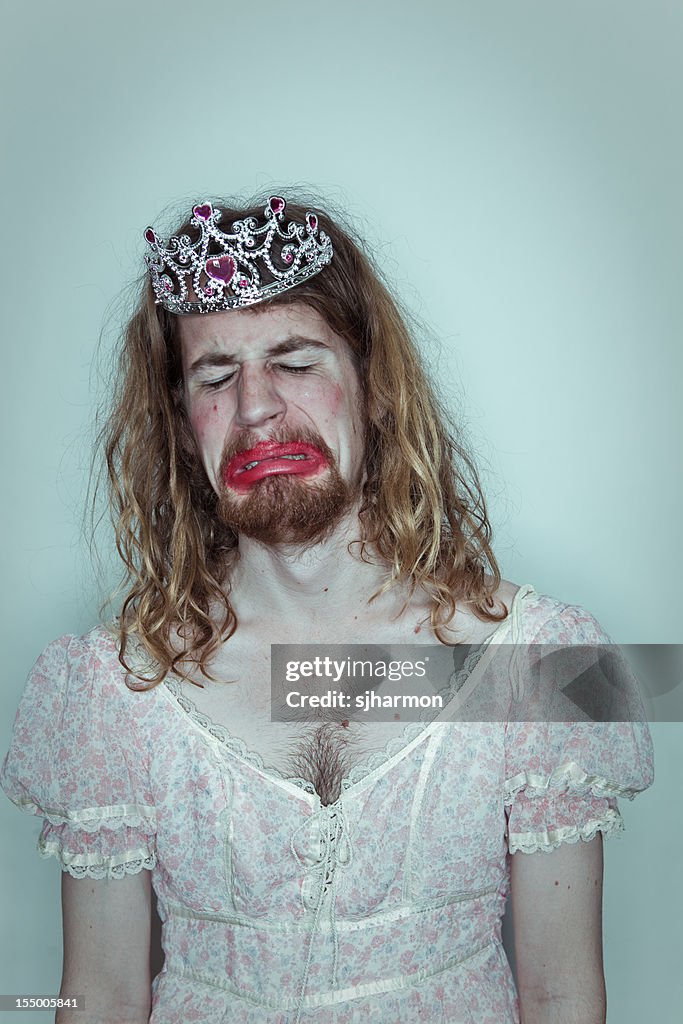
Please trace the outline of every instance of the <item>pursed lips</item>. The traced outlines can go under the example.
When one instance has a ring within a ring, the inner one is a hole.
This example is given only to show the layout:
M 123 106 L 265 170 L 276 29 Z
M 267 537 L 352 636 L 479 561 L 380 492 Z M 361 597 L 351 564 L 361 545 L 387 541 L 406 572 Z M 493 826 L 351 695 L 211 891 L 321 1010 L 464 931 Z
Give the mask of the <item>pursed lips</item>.
M 300 441 L 284 442 L 264 441 L 247 450 L 237 453 L 229 462 L 224 475 L 224 481 L 232 489 L 238 492 L 246 492 L 256 482 L 269 476 L 282 474 L 303 475 L 308 476 L 316 474 L 327 465 L 327 459 L 317 447 L 309 443 Z

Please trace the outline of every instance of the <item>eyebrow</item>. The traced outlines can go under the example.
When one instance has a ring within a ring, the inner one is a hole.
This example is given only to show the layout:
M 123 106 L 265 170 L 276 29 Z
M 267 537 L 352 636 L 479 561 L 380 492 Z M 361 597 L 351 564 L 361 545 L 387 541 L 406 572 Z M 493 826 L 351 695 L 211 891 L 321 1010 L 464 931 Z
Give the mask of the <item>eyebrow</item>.
M 264 358 L 272 358 L 307 349 L 328 349 L 327 345 L 318 340 L 297 335 L 285 339 L 266 350 Z M 237 355 L 233 353 L 219 352 L 210 352 L 201 356 L 192 363 L 188 371 L 188 377 L 192 377 L 203 369 L 208 368 L 222 367 L 233 365 L 238 362 Z

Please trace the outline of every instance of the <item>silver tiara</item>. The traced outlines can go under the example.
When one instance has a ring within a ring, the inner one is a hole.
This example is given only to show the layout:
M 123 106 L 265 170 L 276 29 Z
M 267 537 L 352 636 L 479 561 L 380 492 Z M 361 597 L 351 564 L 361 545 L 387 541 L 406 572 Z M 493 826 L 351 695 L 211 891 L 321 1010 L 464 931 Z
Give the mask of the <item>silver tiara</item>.
M 310 211 L 305 214 L 305 223 L 290 221 L 285 227 L 284 216 L 286 201 L 280 196 L 271 196 L 265 208 L 265 221 L 260 226 L 255 216 L 233 222 L 231 233 L 220 230 L 221 211 L 208 202 L 193 206 L 190 224 L 199 230 L 199 237 L 194 241 L 186 234 L 171 237 L 165 244 L 150 226 L 143 234 L 152 251 L 145 256 L 157 302 L 172 313 L 207 313 L 252 305 L 289 289 L 318 273 L 332 260 L 333 252 L 331 240 L 319 227 L 318 216 Z

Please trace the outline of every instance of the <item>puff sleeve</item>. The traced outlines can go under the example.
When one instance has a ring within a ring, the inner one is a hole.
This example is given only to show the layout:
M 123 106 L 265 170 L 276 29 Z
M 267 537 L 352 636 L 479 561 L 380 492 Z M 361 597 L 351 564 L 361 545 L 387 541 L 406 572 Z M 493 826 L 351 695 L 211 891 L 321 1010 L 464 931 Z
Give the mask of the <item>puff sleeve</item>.
M 37 847 L 43 857 L 56 856 L 63 870 L 76 877 L 116 878 L 155 866 L 155 810 L 152 803 L 145 754 L 137 730 L 134 699 L 146 696 L 130 692 L 114 654 L 115 672 L 111 656 L 112 640 L 93 639 L 95 631 L 84 638 L 64 637 L 51 644 L 39 658 L 28 679 L 16 717 L 11 745 L 2 767 L 0 783 L 8 796 L 19 808 L 45 818 Z M 109 644 L 109 665 L 104 655 Z
M 505 749 L 505 807 L 509 853 L 551 851 L 564 842 L 589 841 L 600 831 L 606 838 L 618 835 L 624 827 L 616 798 L 631 799 L 652 784 L 654 778 L 653 751 L 650 732 L 644 716 L 637 721 L 509 721 L 506 726 Z M 612 644 L 610 639 L 590 614 L 577 606 L 564 606 L 562 611 L 534 642 L 592 645 Z M 624 673 L 630 671 L 624 662 Z

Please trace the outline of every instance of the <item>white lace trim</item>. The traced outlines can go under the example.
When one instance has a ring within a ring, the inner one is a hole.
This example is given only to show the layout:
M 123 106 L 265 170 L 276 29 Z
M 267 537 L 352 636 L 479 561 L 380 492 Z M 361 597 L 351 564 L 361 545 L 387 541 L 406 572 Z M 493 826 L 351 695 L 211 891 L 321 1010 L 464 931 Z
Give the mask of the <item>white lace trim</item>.
M 29 799 L 13 802 L 21 809 L 45 818 L 51 824 L 57 826 L 68 824 L 88 833 L 98 832 L 103 827 L 109 830 L 116 830 L 125 827 L 146 827 L 152 834 L 156 829 L 156 811 L 153 806 L 132 804 L 109 805 L 72 811 L 60 808 L 43 807 Z
M 514 801 L 514 796 L 523 791 L 528 798 L 536 798 L 548 796 L 551 789 L 554 795 L 569 791 L 576 795 L 591 795 L 597 797 L 624 797 L 632 800 L 641 790 L 638 788 L 625 786 L 609 780 L 603 776 L 588 774 L 577 763 L 572 761 L 559 766 L 550 773 L 545 775 L 527 771 L 522 772 L 504 781 L 504 804 L 509 807 Z
M 263 773 L 297 786 L 313 796 L 316 792 L 313 783 L 306 779 L 288 776 L 275 767 L 267 764 L 262 756 L 251 748 L 240 738 L 199 710 L 192 700 L 182 691 L 180 678 L 169 674 L 163 684 L 189 719 L 207 732 L 225 748 L 245 762 Z M 433 724 L 432 719 L 411 722 L 398 734 L 390 738 L 384 747 L 368 755 L 351 768 L 348 774 L 342 781 L 341 787 L 343 792 L 363 780 L 407 748 Z M 460 669 L 453 673 L 446 687 L 439 691 L 445 705 L 455 696 L 478 663 L 487 646 L 486 642 L 469 653 Z M 436 709 L 432 718 L 436 718 L 440 712 Z
M 180 680 L 176 676 L 169 675 L 164 679 L 164 684 L 180 707 L 192 721 L 206 731 L 222 745 L 238 756 L 242 760 L 260 770 L 275 774 L 279 777 L 285 778 L 277 769 L 266 765 L 261 755 L 248 747 L 242 739 L 234 735 L 225 727 L 217 723 L 207 715 L 199 710 L 192 700 L 182 692 Z
M 508 847 L 511 854 L 519 852 L 532 853 L 541 851 L 550 852 L 564 843 L 576 843 L 580 840 L 588 842 L 594 838 L 599 831 L 607 838 L 613 838 L 621 835 L 624 831 L 623 819 L 617 810 L 609 808 L 603 817 L 591 820 L 581 825 L 562 826 L 554 829 L 547 829 L 537 832 L 516 833 L 512 832 L 508 833 Z
M 122 878 L 128 875 L 139 873 L 143 869 L 152 869 L 156 863 L 155 851 L 147 847 L 130 850 L 108 857 L 96 853 L 90 854 L 79 854 L 70 852 L 64 849 L 59 842 L 41 837 L 38 842 L 38 852 L 42 858 L 56 857 L 63 871 L 68 872 L 72 877 L 79 878 L 88 877 L 96 879 L 109 878 Z

